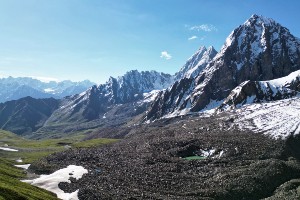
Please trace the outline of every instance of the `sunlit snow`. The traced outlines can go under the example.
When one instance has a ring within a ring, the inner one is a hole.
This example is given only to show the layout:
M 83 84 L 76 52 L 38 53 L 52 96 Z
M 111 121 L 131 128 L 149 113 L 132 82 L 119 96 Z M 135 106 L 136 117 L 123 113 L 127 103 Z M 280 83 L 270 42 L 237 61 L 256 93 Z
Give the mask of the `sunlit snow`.
M 27 170 L 30 166 L 30 164 L 26 164 L 22 165 L 13 165 L 19 168 L 26 169 Z
M 24 180 L 23 182 L 29 183 L 36 186 L 47 190 L 57 194 L 57 197 L 64 200 L 78 200 L 78 193 L 79 189 L 74 192 L 70 193 L 66 193 L 57 186 L 61 182 L 66 182 L 71 183 L 70 179 L 68 178 L 72 177 L 78 180 L 79 179 L 85 174 L 89 172 L 87 170 L 81 166 L 71 165 L 70 165 L 66 168 L 64 168 L 57 171 L 49 175 L 42 175 L 38 178 L 31 180 Z
M 8 151 L 17 152 L 18 150 L 10 148 L 4 147 L 0 147 L 0 150 Z
M 300 97 L 294 97 L 296 98 L 282 100 L 266 103 L 259 103 L 248 105 L 236 110 L 230 111 L 235 113 L 236 117 L 235 124 L 239 126 L 242 129 L 248 129 L 268 135 L 276 139 L 285 139 L 291 135 L 296 135 L 300 133 Z

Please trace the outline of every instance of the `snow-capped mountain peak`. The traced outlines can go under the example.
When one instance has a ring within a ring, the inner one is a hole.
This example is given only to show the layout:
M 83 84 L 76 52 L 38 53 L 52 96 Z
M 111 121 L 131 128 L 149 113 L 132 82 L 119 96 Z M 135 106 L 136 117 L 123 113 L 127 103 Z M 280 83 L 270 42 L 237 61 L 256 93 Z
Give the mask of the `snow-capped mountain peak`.
M 265 17 L 261 15 L 254 14 L 243 24 L 248 26 L 250 26 L 248 25 L 253 26 L 253 24 L 259 24 L 270 25 L 274 25 L 279 24 L 276 21 L 270 18 Z
M 293 63 L 290 64 L 294 65 L 297 59 L 299 52 L 300 44 L 300 40 L 292 35 L 287 28 L 283 27 L 278 23 L 275 20 L 258 15 L 252 15 L 251 18 L 234 30 L 227 38 L 225 43 L 216 57 L 221 57 L 227 52 L 239 54 L 232 61 L 232 65 L 235 65 L 239 71 L 243 66 L 248 65 L 254 64 L 261 57 L 262 53 L 268 49 L 272 55 L 270 58 L 275 65 L 280 63 L 277 55 L 284 54 L 288 55 L 290 59 Z
M 210 61 L 214 58 L 217 53 L 217 51 L 211 46 L 207 48 L 205 46 L 201 46 L 186 62 L 182 67 L 179 72 L 175 74 L 175 80 L 179 80 L 185 77 L 185 78 L 189 78 L 194 77 L 198 75 L 200 71 L 202 71 Z

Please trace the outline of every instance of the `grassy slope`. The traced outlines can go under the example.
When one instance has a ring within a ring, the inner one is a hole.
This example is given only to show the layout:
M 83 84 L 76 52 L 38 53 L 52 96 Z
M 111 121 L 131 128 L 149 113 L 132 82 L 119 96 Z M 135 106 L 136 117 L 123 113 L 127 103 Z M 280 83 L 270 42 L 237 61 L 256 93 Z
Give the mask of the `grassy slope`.
M 0 200 L 5 199 L 45 199 L 49 200 L 54 199 L 58 199 L 52 194 L 44 190 L 30 185 L 26 183 L 21 182 L 20 179 L 26 178 L 26 173 L 21 169 L 17 168 L 12 165 L 16 164 L 23 164 L 30 163 L 36 160 L 55 152 L 61 151 L 65 150 L 65 145 L 67 144 L 72 147 L 88 147 L 102 145 L 118 141 L 114 139 L 96 139 L 85 141 L 81 141 L 84 136 L 76 136 L 67 138 L 42 140 L 38 141 L 24 139 L 10 132 L 0 130 L 0 146 L 7 144 L 9 148 L 18 149 L 18 152 L 14 152 L 4 151 L 0 150 Z M 16 163 L 16 159 L 22 159 L 24 163 Z
M 55 195 L 49 192 L 20 181 L 18 180 L 26 177 L 26 173 L 22 170 L 18 168 L 12 166 L 14 163 L 6 159 L 4 159 L 0 158 L 0 200 L 4 199 L 6 200 L 11 199 L 9 200 L 18 199 L 34 199 L 38 200 L 39 199 L 43 199 L 52 200 L 57 199 Z

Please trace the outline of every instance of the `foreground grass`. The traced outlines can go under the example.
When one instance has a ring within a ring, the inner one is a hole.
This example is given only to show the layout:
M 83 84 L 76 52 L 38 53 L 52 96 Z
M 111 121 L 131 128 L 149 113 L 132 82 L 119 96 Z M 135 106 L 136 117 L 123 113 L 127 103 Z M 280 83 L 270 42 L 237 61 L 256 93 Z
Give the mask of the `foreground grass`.
M 71 137 L 58 139 L 36 140 L 31 140 L 25 139 L 7 131 L 0 130 L 0 146 L 8 146 L 8 148 L 12 148 L 20 151 L 14 152 L 0 150 L 0 200 L 28 199 L 47 200 L 57 199 L 55 194 L 49 192 L 26 183 L 19 181 L 26 178 L 26 173 L 21 169 L 14 167 L 15 164 L 29 164 L 35 161 L 52 153 L 62 151 L 68 148 L 86 148 L 90 147 L 103 145 L 119 141 L 114 139 L 107 139 L 105 138 L 82 141 L 84 135 L 78 135 Z M 22 163 L 17 163 L 16 160 L 22 159 Z
M 45 199 L 50 200 L 57 200 L 56 195 L 44 190 L 20 181 L 19 179 L 25 178 L 26 177 L 26 173 L 22 170 L 15 167 L 13 167 L 13 162 L 10 161 L 6 159 L 0 158 L 0 200 L 5 200 L 24 199 L 45 200 Z

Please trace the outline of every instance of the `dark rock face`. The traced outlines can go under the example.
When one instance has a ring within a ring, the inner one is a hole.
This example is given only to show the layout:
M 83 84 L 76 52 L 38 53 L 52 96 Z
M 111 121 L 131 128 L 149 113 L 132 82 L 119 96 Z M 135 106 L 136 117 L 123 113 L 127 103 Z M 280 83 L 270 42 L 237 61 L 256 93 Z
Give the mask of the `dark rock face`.
M 194 83 L 194 82 L 193 78 L 184 78 L 179 81 L 176 81 L 169 89 L 165 91 L 161 91 L 157 96 L 155 100 L 151 106 L 151 109 L 147 111 L 146 115 L 152 117 L 150 118 L 146 118 L 146 120 L 151 119 L 155 119 L 159 118 L 167 113 L 170 113 L 175 111 L 184 101 L 187 96 L 191 93 L 191 89 L 189 88 L 193 87 Z
M 272 196 L 277 187 L 300 177 L 300 166 L 296 159 L 300 158 L 297 149 L 299 138 L 290 137 L 287 141 L 281 140 L 274 140 L 262 135 L 247 131 L 241 131 L 233 128 L 229 129 L 231 123 L 227 115 L 223 116 L 210 118 L 186 117 L 180 120 L 176 119 L 169 119 L 159 120 L 153 123 L 132 128 L 131 133 L 123 140 L 111 146 L 85 149 L 73 149 L 52 155 L 44 159 L 32 164 L 30 168 L 39 171 L 46 169 L 49 173 L 72 164 L 79 165 L 88 169 L 89 173 L 84 175 L 81 179 L 70 184 L 61 184 L 60 187 L 65 191 L 74 191 L 79 188 L 79 199 L 210 199 L 255 200 Z M 204 160 L 187 160 L 182 157 L 194 155 L 202 151 L 212 151 Z M 225 128 L 220 130 L 220 123 Z
M 264 102 L 285 99 L 290 98 L 295 96 L 299 94 L 300 90 L 300 72 L 299 70 L 292 73 L 288 76 L 273 80 L 267 81 L 248 81 L 244 82 L 234 89 L 224 101 L 219 109 L 223 110 L 229 107 L 233 108 L 240 107 L 245 104 Z
M 30 97 L 26 97 L 21 99 L 17 100 L 10 101 L 0 104 L 0 125 L 1 129 L 8 130 L 13 132 L 17 134 L 24 134 L 33 132 L 42 127 L 45 122 L 49 117 L 56 108 L 57 110 L 60 101 L 52 98 L 46 99 L 35 99 Z
M 288 29 L 282 26 L 273 20 L 261 16 L 253 15 L 250 19 L 233 31 L 227 39 L 221 50 L 199 75 L 195 79 L 193 85 L 190 90 L 192 91 L 187 97 L 176 109 L 179 113 L 182 109 L 187 109 L 193 112 L 199 111 L 212 105 L 209 104 L 214 101 L 221 101 L 229 95 L 232 90 L 241 83 L 248 80 L 255 81 L 260 81 L 269 80 L 285 76 L 294 71 L 300 69 L 300 41 L 290 33 Z M 152 107 L 149 113 L 162 113 L 159 118 L 168 113 L 157 110 Z M 145 119 L 155 119 L 156 116 L 152 116 L 148 114 Z M 158 101 L 163 102 L 163 99 L 155 99 Z M 175 107 L 175 102 L 173 102 L 171 107 Z M 153 105 L 158 104 L 155 101 Z M 168 104 L 165 102 L 159 104 Z

